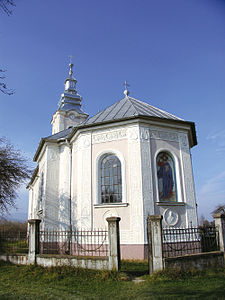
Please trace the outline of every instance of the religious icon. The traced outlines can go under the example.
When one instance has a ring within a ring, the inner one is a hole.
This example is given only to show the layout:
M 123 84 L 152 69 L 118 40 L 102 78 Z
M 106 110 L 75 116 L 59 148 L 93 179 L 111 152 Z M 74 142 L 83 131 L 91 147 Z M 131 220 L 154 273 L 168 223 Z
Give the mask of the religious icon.
M 174 163 L 172 158 L 169 154 L 165 152 L 161 152 L 157 157 L 157 175 L 158 179 L 159 199 L 161 201 L 177 201 L 176 196 L 176 188 L 174 172 Z

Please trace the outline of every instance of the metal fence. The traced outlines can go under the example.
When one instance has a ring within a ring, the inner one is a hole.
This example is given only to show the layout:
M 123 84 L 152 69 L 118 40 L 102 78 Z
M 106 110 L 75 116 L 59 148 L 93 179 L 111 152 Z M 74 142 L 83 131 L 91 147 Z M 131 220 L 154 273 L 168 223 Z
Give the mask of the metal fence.
M 163 228 L 162 234 L 163 236 L 163 258 L 169 257 L 173 257 L 180 256 L 187 254 L 191 254 L 198 253 L 215 251 L 219 250 L 219 235 L 218 230 L 214 227 L 199 227 L 197 228 Z
M 63 231 L 40 231 L 40 254 L 59 254 L 64 255 L 87 256 L 101 256 L 103 257 L 108 256 L 108 231 L 99 229 L 99 230 L 90 231 L 90 230 Z
M 21 254 L 28 253 L 28 240 L 27 231 L 2 231 L 1 229 L 0 234 L 0 253 L 3 254 L 17 254 L 15 253 Z

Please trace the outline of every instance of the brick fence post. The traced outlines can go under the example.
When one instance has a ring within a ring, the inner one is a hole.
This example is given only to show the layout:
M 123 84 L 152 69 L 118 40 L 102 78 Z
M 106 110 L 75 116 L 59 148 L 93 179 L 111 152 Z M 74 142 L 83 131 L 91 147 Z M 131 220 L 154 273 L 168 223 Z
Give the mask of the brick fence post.
M 120 217 L 108 217 L 106 219 L 108 223 L 108 229 L 109 249 L 109 270 L 119 270 L 120 268 L 120 238 L 119 227 L 119 223 L 121 219 Z
M 160 215 L 149 215 L 147 219 L 147 226 L 148 246 L 148 250 L 149 270 L 150 275 L 156 271 L 163 270 L 163 258 L 162 245 L 163 247 L 162 238 L 162 218 L 164 218 Z
M 40 242 L 39 236 L 40 224 L 41 220 L 37 219 L 30 219 L 29 221 L 28 219 L 29 227 L 29 246 L 28 259 L 28 263 L 30 264 L 34 264 L 36 261 L 36 254 L 40 253 L 39 252 Z
M 220 251 L 221 251 L 225 252 L 225 214 L 217 213 L 213 215 L 213 217 L 215 221 L 215 225 L 218 229 L 219 233 L 219 241 Z

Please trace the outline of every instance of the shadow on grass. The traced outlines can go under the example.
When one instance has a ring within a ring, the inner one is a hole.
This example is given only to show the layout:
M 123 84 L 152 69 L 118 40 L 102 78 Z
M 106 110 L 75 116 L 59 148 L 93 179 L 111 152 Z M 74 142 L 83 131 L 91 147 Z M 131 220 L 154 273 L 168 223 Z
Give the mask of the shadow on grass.
M 122 260 L 121 263 L 121 272 L 125 273 L 130 277 L 139 277 L 144 275 L 148 275 L 148 263 L 147 261 L 129 260 Z

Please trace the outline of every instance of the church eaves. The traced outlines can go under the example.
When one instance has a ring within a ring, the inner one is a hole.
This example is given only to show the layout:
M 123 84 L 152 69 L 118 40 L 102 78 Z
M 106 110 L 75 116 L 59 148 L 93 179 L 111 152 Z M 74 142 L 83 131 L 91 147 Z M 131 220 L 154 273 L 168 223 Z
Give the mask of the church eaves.
M 36 161 L 43 146 L 45 142 L 58 142 L 66 139 L 70 140 L 76 132 L 80 129 L 89 127 L 96 126 L 106 123 L 121 121 L 138 118 L 150 119 L 155 121 L 159 120 L 167 122 L 177 123 L 181 123 L 190 126 L 191 131 L 192 135 L 192 146 L 197 145 L 196 131 L 194 122 L 186 121 L 180 118 L 146 103 L 126 95 L 126 97 L 118 101 L 112 105 L 108 107 L 102 111 L 91 117 L 79 125 L 75 127 L 71 127 L 65 130 L 59 132 L 55 134 L 41 139 L 37 150 L 34 157 L 34 161 Z
M 85 125 L 93 125 L 97 123 L 107 122 L 122 119 L 126 119 L 128 118 L 141 116 L 148 117 L 154 117 L 164 119 L 183 121 L 184 120 L 173 115 L 148 104 L 128 96 L 110 106 L 105 109 L 89 119 L 82 124 Z
M 58 141 L 67 139 L 73 128 L 74 127 L 70 127 L 70 128 L 64 130 L 50 136 L 43 138 L 41 138 L 40 142 L 37 149 L 33 159 L 33 161 L 37 161 L 37 159 L 43 146 L 45 143 L 46 142 L 58 142 Z

